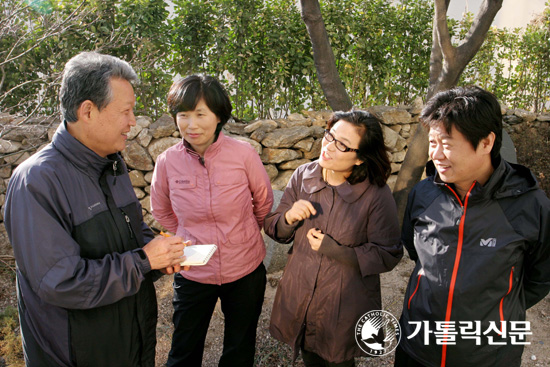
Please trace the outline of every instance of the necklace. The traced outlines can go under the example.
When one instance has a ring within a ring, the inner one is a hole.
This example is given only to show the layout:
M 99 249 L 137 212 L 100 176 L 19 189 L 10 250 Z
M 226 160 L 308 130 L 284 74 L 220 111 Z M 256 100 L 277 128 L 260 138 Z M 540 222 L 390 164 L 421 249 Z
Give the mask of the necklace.
M 324 167 L 322 170 L 323 181 L 327 184 L 330 185 L 327 178 L 328 174 L 327 170 Z
M 323 180 L 327 185 L 332 186 L 337 186 L 345 182 L 346 182 L 346 177 L 348 176 L 338 176 L 334 170 L 330 170 L 323 168 L 322 170 L 322 174 Z M 328 181 L 332 179 L 332 183 Z
M 329 170 L 327 169 L 323 168 L 322 172 L 323 178 L 323 179 L 327 185 L 332 186 L 336 185 L 329 182 Z M 332 177 L 333 175 L 334 176 L 334 171 L 332 170 L 330 170 L 332 173 Z M 336 181 L 334 178 L 335 177 L 333 177 L 333 180 Z

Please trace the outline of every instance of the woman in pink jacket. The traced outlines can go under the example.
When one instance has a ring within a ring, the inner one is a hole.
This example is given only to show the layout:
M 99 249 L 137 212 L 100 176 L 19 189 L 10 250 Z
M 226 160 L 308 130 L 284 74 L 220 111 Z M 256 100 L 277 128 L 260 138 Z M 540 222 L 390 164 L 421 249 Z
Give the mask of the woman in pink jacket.
M 167 96 L 168 107 L 183 138 L 181 142 L 168 149 L 157 158 L 151 189 L 151 202 L 152 212 L 157 221 L 170 231 L 190 241 L 192 245 L 216 244 L 218 249 L 206 265 L 192 267 L 187 271 L 176 274 L 174 280 L 174 333 L 167 366 L 201 366 L 205 339 L 215 305 L 219 297 L 225 320 L 224 349 L 218 366 L 252 366 L 254 360 L 256 329 L 263 301 L 266 281 L 266 270 L 262 263 L 265 255 L 265 247 L 260 231 L 266 214 L 272 209 L 273 197 L 269 179 L 257 152 L 247 143 L 226 136 L 220 131 L 231 116 L 232 107 L 227 93 L 218 81 L 211 77 L 193 75 L 177 81 L 172 86 Z

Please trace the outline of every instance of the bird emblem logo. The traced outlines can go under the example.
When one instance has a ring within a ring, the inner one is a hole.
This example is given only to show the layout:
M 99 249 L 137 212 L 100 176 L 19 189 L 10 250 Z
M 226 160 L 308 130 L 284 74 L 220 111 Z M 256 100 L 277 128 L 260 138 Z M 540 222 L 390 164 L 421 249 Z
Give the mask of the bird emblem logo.
M 389 353 L 393 351 L 399 342 L 401 334 L 400 327 L 397 319 L 389 312 L 381 310 L 374 310 L 363 315 L 356 324 L 355 332 L 356 336 L 356 341 L 360 348 L 366 353 L 373 356 L 381 356 Z

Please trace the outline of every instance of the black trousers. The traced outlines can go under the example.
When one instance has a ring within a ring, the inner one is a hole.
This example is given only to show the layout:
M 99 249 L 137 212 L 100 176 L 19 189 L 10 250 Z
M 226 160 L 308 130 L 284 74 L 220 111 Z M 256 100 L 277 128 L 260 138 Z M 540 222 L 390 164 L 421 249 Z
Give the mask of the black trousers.
M 256 330 L 263 303 L 266 284 L 266 269 L 261 263 L 256 270 L 240 279 L 230 283 L 219 285 L 204 284 L 188 280 L 176 273 L 174 280 L 174 297 L 173 301 L 174 311 L 173 322 L 175 328 L 168 360 L 167 366 L 201 367 L 205 341 L 211 317 L 218 298 L 221 300 L 221 306 L 225 320 L 223 352 L 219 362 L 219 366 L 226 367 L 240 367 L 253 366 L 254 362 Z
M 523 349 L 522 345 L 511 348 L 502 348 L 499 353 L 494 362 L 492 362 L 494 366 L 519 367 L 521 366 L 521 357 Z M 394 367 L 427 367 L 414 359 L 398 345 L 395 352 L 395 356 Z M 451 362 L 453 361 L 448 361 L 447 365 L 451 364 L 456 365 Z
M 306 367 L 355 367 L 355 362 L 353 358 L 350 360 L 339 363 L 333 363 L 327 361 L 317 354 L 313 352 L 307 351 L 302 348 L 301 351 L 303 360 Z
M 411 357 L 398 345 L 395 351 L 395 354 L 394 367 L 425 367 L 425 366 L 415 360 Z

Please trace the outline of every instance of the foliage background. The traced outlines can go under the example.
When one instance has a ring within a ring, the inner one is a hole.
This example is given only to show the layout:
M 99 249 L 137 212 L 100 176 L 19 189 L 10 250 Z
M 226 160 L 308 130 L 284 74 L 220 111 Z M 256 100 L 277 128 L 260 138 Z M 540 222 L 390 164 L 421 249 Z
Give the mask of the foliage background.
M 63 0 L 5 0 L 0 3 L 0 111 L 25 115 L 58 113 L 57 92 L 63 67 L 67 60 L 81 51 L 94 50 L 118 56 L 130 62 L 140 76 L 141 82 L 136 91 L 138 99 L 137 112 L 155 117 L 165 112 L 165 95 L 174 78 L 194 73 L 212 74 L 224 83 L 231 94 L 235 116 L 244 120 L 282 116 L 305 109 L 328 109 L 317 79 L 309 38 L 295 0 L 173 0 L 171 7 L 162 0 L 73 1 Z M 408 103 L 427 92 L 432 29 L 433 1 L 429 0 L 327 0 L 321 2 L 323 16 L 342 80 L 355 106 Z M 548 110 L 550 105 L 550 1 L 543 14 L 525 29 L 491 29 L 482 49 L 464 72 L 459 84 L 476 84 L 492 91 L 509 107 L 537 111 Z M 474 18 L 470 14 L 460 21 L 449 20 L 454 35 L 464 35 Z

